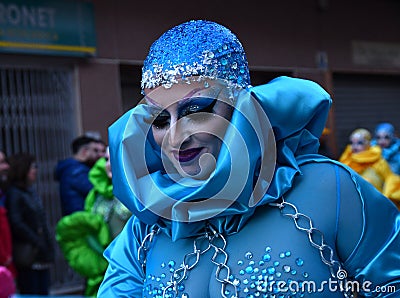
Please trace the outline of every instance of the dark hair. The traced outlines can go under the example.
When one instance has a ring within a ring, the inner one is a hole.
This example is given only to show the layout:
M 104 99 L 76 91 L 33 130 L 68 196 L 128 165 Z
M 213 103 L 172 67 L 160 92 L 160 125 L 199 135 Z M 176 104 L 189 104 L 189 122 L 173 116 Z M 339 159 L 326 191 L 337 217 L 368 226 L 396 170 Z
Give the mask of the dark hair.
M 28 153 L 19 153 L 9 157 L 8 160 L 10 167 L 8 176 L 10 184 L 16 185 L 20 187 L 26 188 L 29 186 L 27 178 L 31 165 L 35 162 L 35 157 Z
M 99 141 L 95 139 L 84 135 L 79 137 L 78 137 L 72 141 L 71 145 L 72 153 L 74 154 L 78 153 L 81 148 L 86 145 L 93 142 L 97 142 Z

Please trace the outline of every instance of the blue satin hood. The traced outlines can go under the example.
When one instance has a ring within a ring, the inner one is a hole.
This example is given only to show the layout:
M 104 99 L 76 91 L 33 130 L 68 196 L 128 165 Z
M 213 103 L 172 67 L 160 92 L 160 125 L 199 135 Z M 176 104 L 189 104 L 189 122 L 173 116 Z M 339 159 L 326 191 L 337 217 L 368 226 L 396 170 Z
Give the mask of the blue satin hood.
M 142 104 L 128 112 L 109 127 L 110 154 L 113 176 L 114 194 L 143 222 L 150 225 L 157 224 L 174 240 L 196 235 L 203 229 L 205 220 L 209 222 L 219 230 L 229 234 L 239 231 L 254 212 L 255 208 L 278 199 L 291 187 L 295 175 L 300 174 L 299 164 L 308 161 L 308 155 L 316 154 L 319 146 L 319 139 L 325 124 L 331 102 L 329 94 L 317 84 L 307 80 L 285 77 L 279 77 L 264 85 L 249 88 L 244 96 L 238 100 L 217 161 L 216 169 L 209 179 L 202 181 L 187 178 L 177 181 L 165 173 L 161 161 L 160 150 L 155 144 L 150 132 L 150 115 L 146 105 Z

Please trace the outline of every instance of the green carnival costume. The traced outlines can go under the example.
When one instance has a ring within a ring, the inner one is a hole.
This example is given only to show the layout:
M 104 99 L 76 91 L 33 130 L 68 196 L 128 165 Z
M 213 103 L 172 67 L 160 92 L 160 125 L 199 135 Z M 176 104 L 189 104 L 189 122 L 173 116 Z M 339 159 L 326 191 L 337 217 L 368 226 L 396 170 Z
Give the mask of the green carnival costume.
M 96 296 L 100 283 L 101 283 L 108 264 L 102 254 L 107 245 L 118 235 L 125 223 L 131 214 L 113 195 L 113 189 L 111 180 L 107 175 L 105 166 L 107 161 L 101 157 L 89 172 L 89 179 L 93 185 L 93 189 L 89 193 L 85 201 L 85 210 L 76 212 L 64 217 L 58 222 L 56 230 L 56 238 L 65 257 L 69 264 L 74 270 L 87 279 L 87 283 L 85 291 L 85 296 Z

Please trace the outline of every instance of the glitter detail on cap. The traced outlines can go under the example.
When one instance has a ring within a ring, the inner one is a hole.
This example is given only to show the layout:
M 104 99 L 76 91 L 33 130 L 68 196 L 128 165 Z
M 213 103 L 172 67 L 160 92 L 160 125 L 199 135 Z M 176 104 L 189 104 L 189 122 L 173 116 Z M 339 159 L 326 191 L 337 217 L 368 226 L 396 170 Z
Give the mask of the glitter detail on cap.
M 221 79 L 225 81 L 230 85 L 246 88 L 250 85 L 250 78 L 247 59 L 243 47 L 237 38 L 230 30 L 223 26 L 214 22 L 199 20 L 193 20 L 174 27 L 166 32 L 152 44 L 148 55 L 144 62 L 141 85 L 142 90 L 146 88 L 154 88 L 161 85 L 167 88 L 169 88 L 180 79 L 185 80 L 190 83 L 190 77 L 199 76 L 200 78 Z

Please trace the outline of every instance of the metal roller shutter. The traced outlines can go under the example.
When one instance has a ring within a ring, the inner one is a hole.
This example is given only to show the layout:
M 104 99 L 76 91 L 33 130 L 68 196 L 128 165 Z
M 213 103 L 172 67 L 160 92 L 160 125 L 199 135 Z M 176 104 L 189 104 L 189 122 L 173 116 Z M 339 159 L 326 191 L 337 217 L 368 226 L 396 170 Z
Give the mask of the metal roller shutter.
M 58 160 L 70 156 L 70 142 L 76 136 L 77 126 L 75 99 L 74 98 L 73 73 L 71 68 L 37 68 L 0 66 L 0 149 L 8 156 L 21 152 L 27 152 L 34 155 L 40 167 L 36 184 L 38 192 L 44 202 L 52 235 L 54 235 L 54 228 L 61 216 L 58 184 L 54 179 L 54 168 Z M 56 242 L 54 241 L 56 252 L 56 261 L 51 273 L 51 288 L 70 288 L 83 285 L 83 279 L 69 267 L 60 251 Z
M 380 75 L 355 75 L 335 74 L 333 77 L 334 88 L 333 89 L 333 101 L 335 125 L 335 132 L 337 145 L 340 155 L 348 142 L 349 135 L 355 128 L 365 128 L 369 130 L 373 133 L 376 125 L 381 122 L 391 122 L 399 135 L 400 129 L 400 76 Z

